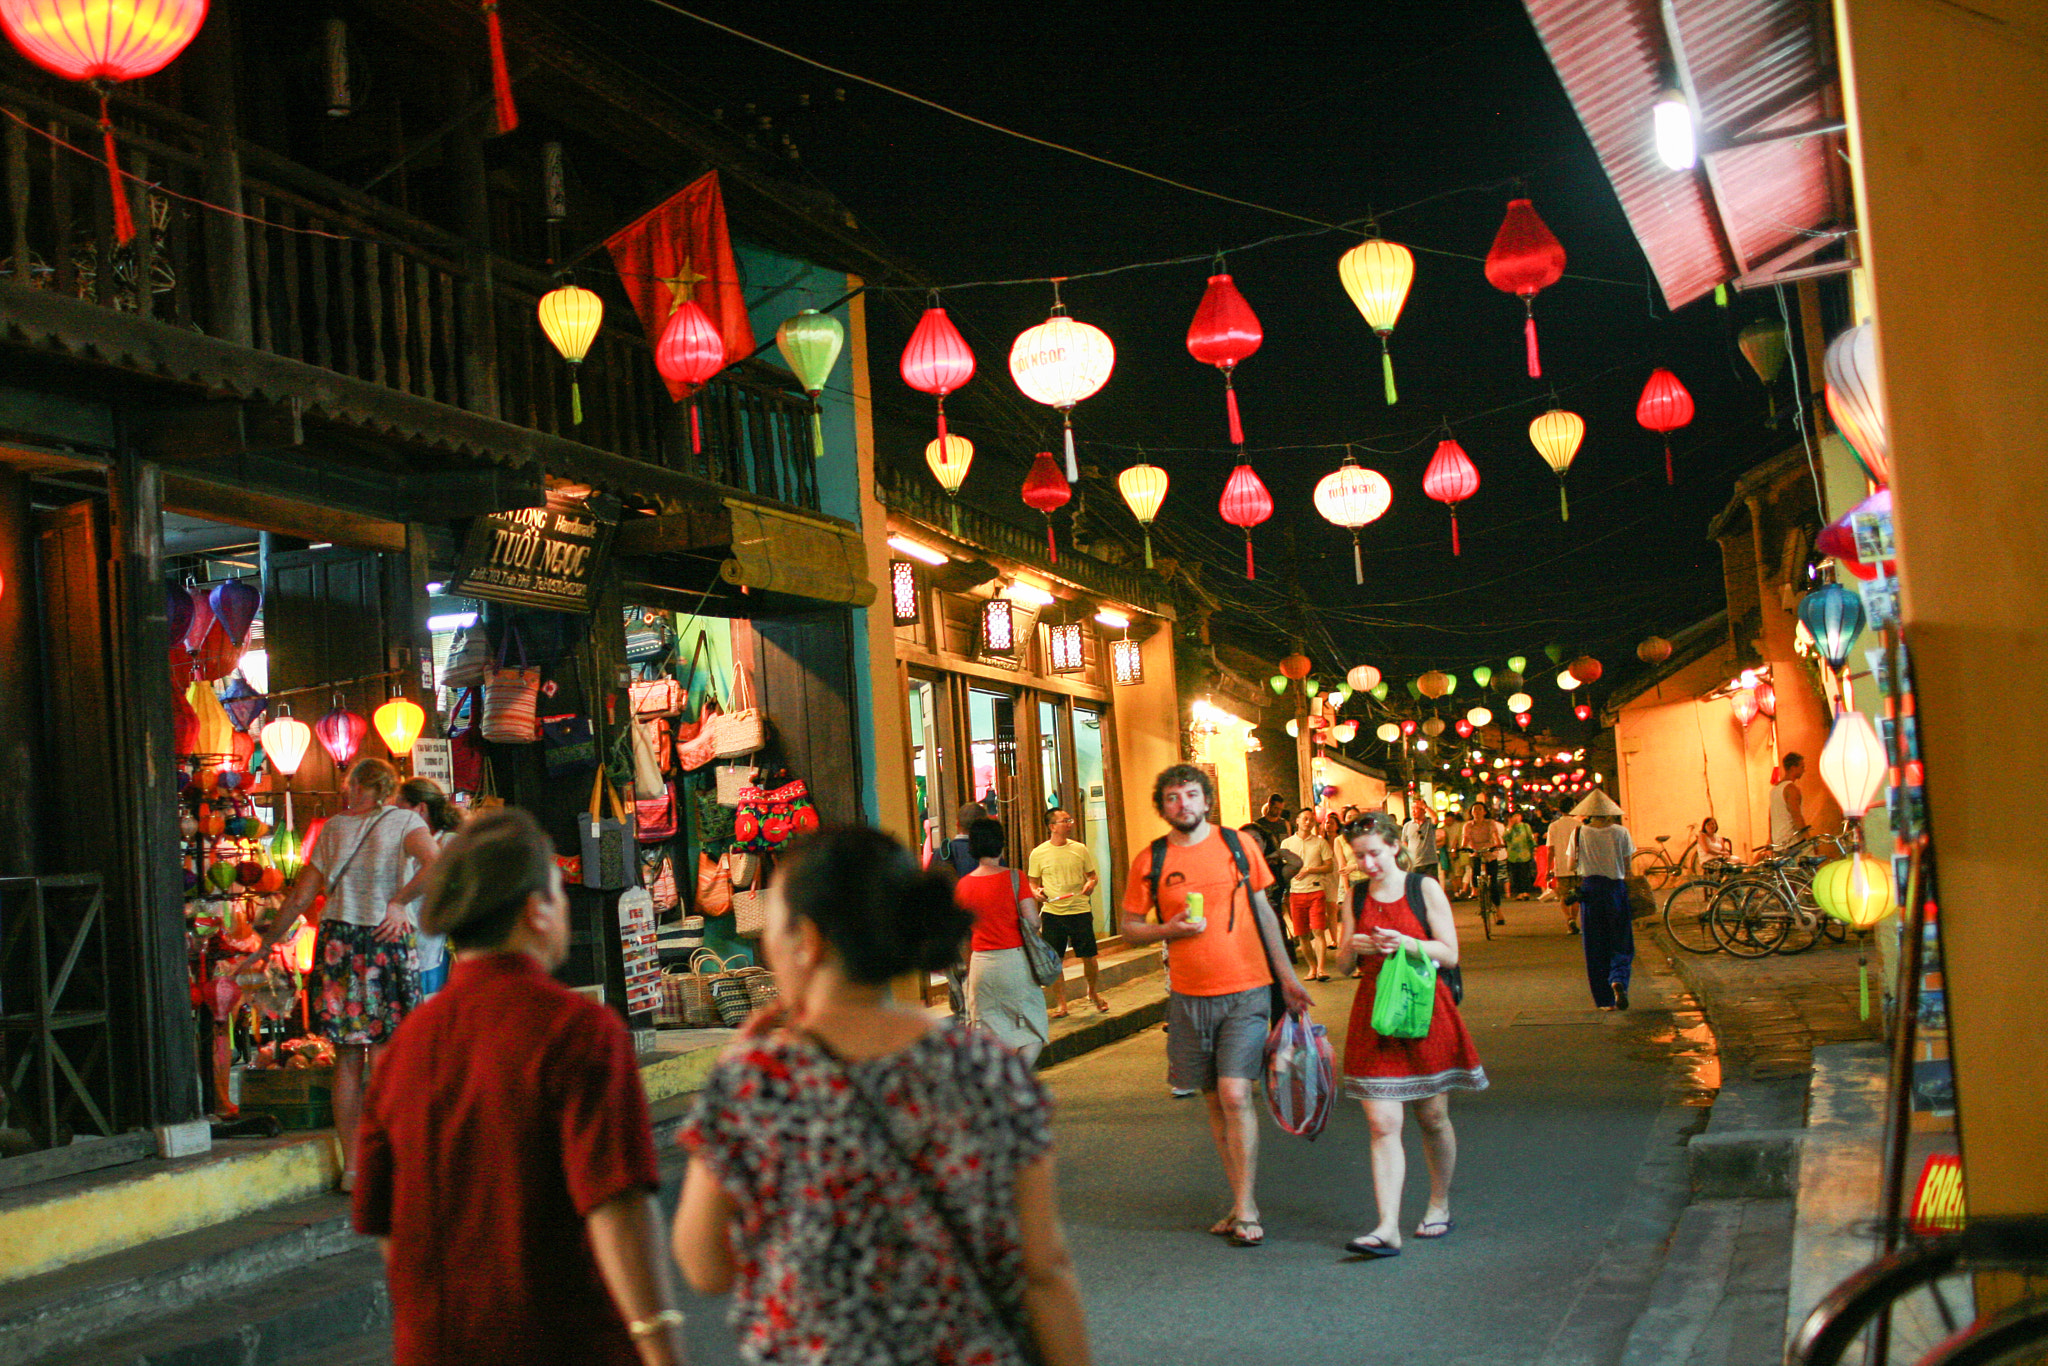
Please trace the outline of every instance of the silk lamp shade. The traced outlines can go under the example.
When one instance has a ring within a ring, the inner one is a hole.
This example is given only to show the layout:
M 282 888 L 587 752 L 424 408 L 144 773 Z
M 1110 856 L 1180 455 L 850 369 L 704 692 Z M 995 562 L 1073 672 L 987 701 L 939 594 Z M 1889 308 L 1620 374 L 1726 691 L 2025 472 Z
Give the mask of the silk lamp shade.
M 1494 676 L 1494 672 L 1490 666 L 1481 665 L 1475 667 L 1472 671 L 1473 680 L 1476 686 L 1482 689 L 1488 685 Z
M 1825 398 L 1830 415 L 1875 482 L 1889 486 L 1892 472 L 1882 387 L 1877 365 L 1875 324 L 1866 322 L 1843 332 L 1830 342 L 1824 356 Z
M 1694 400 L 1673 371 L 1659 367 L 1651 373 L 1639 398 L 1636 415 L 1640 425 L 1663 436 L 1667 479 L 1667 486 L 1675 482 L 1669 433 L 1690 424 L 1695 414 Z
M 815 309 L 805 309 L 780 323 L 776 335 L 776 344 L 791 372 L 812 402 L 811 420 L 814 456 L 822 458 L 824 451 L 821 415 L 817 402 L 844 345 L 845 332 L 838 320 Z
M 1419 676 L 1416 681 L 1417 687 L 1422 695 L 1433 700 L 1444 696 L 1450 689 L 1450 677 L 1440 670 L 1431 670 Z
M 1423 487 L 1426 496 L 1445 504 L 1450 509 L 1451 537 L 1454 556 L 1461 553 L 1456 513 L 1457 504 L 1473 496 L 1480 485 L 1479 473 L 1461 445 L 1454 439 L 1447 438 L 1442 440 L 1424 472 Z
M 950 500 L 955 499 L 970 470 L 976 449 L 967 438 L 948 433 L 928 444 L 925 451 L 926 462 L 935 478 L 946 491 Z M 959 519 L 957 503 L 948 502 L 953 533 L 959 534 Z
M 975 356 L 945 310 L 935 304 L 927 308 L 907 343 L 899 364 L 900 373 L 906 384 L 919 392 L 933 395 L 937 401 L 937 437 L 943 441 L 947 433 L 943 399 L 970 381 L 976 372 Z
M 726 367 L 724 338 L 706 311 L 693 299 L 683 299 L 676 306 L 658 339 L 654 354 L 656 369 L 666 381 L 680 387 L 686 397 L 709 382 Z M 690 409 L 693 452 L 702 453 L 701 425 L 697 405 L 693 402 Z
M 1358 665 L 1347 671 L 1346 681 L 1356 691 L 1369 693 L 1380 683 L 1382 676 L 1380 670 L 1370 665 Z
M 1469 738 L 1474 732 L 1476 728 L 1469 718 L 1460 718 L 1455 723 L 1454 729 L 1460 738 Z
M 1249 304 L 1228 273 L 1211 275 L 1187 334 L 1186 345 L 1191 355 L 1202 364 L 1215 366 L 1224 375 L 1228 427 L 1231 444 L 1242 446 L 1245 440 L 1233 380 L 1234 368 L 1257 351 L 1264 340 L 1262 328 Z
M 1814 897 L 1823 911 L 1859 931 L 1868 930 L 1897 909 L 1891 869 L 1881 860 L 1867 853 L 1828 862 L 1815 872 L 1813 884 Z
M 1144 544 L 1145 565 L 1148 570 L 1153 567 L 1153 554 L 1148 532 L 1168 491 L 1170 480 L 1165 470 L 1149 463 L 1142 463 L 1126 469 L 1119 474 L 1117 482 L 1120 494 L 1140 526 Z
M 1507 699 L 1507 707 L 1511 713 L 1520 714 L 1527 713 L 1533 705 L 1533 698 L 1527 692 L 1516 692 Z
M 242 646 L 261 605 L 261 595 L 258 589 L 239 579 L 222 581 L 214 586 L 208 596 L 208 603 L 215 619 L 230 643 L 237 647 Z
M 1347 457 L 1339 469 L 1323 477 L 1314 488 L 1313 501 L 1316 510 L 1324 519 L 1352 533 L 1355 584 L 1363 584 L 1362 561 L 1358 530 L 1384 515 L 1391 503 L 1391 488 L 1386 478 L 1376 471 L 1361 467 Z
M 1285 677 L 1294 680 L 1301 680 L 1306 678 L 1313 668 L 1312 659 L 1304 653 L 1297 651 L 1281 658 L 1278 662 L 1278 668 Z
M 1840 670 L 1845 664 L 1856 639 L 1863 629 L 1865 619 L 1859 595 L 1841 585 L 1829 584 L 1808 594 L 1800 603 L 1797 615 L 1813 638 L 1819 655 L 1835 670 Z
M 1067 477 L 1070 483 L 1079 479 L 1072 427 L 1072 409 L 1102 388 L 1114 370 L 1115 345 L 1100 329 L 1068 317 L 1058 302 L 1048 320 L 1017 336 L 1008 359 L 1013 380 L 1027 397 L 1062 413 Z
M 1731 710 L 1736 720 L 1745 730 L 1752 723 L 1759 711 L 1758 705 L 1753 688 L 1742 688 L 1736 690 L 1730 697 Z
M 1573 412 L 1553 408 L 1534 419 L 1529 426 L 1530 439 L 1539 455 L 1558 477 L 1559 483 L 1561 521 L 1569 521 L 1569 510 L 1564 479 L 1584 439 L 1585 427 L 1583 419 Z
M 1474 707 L 1467 712 L 1465 719 L 1475 728 L 1485 726 L 1493 720 L 1493 714 L 1489 709 L 1482 707 Z
M 1410 290 L 1415 272 L 1414 256 L 1406 247 L 1374 238 L 1353 247 L 1340 257 L 1338 267 L 1341 285 L 1381 341 L 1385 398 L 1389 406 L 1399 401 L 1387 343 Z
M 1846 709 L 1838 717 L 1820 753 L 1817 764 L 1822 779 L 1846 816 L 1860 818 L 1881 798 L 1889 780 L 1889 759 L 1870 719 L 1858 710 Z
M 288 778 L 296 774 L 314 738 L 312 729 L 292 716 L 288 708 L 280 705 L 280 715 L 263 726 L 260 736 L 263 749 L 278 772 Z
M 1640 661 L 1653 666 L 1661 665 L 1671 656 L 1673 648 L 1671 642 L 1661 637 L 1651 636 L 1639 643 L 1636 653 Z
M 571 367 L 572 423 L 580 425 L 583 419 L 580 391 L 580 367 L 601 328 L 604 310 L 601 297 L 594 292 L 574 285 L 563 285 L 543 295 L 538 302 L 537 314 L 540 327 L 550 343 Z
M 1402 733 L 1401 728 L 1393 722 L 1386 722 L 1377 727 L 1376 734 L 1381 741 L 1388 743 L 1392 743 L 1398 740 Z
M 1540 377 L 1541 369 L 1533 307 L 1534 295 L 1560 280 L 1567 260 L 1563 247 L 1539 217 L 1528 198 L 1511 200 L 1486 258 L 1484 271 L 1487 281 L 1501 291 L 1519 296 L 1525 303 L 1525 345 L 1528 376 Z
M 425 717 L 423 709 L 407 698 L 395 697 L 377 708 L 372 715 L 373 726 L 394 757 L 404 757 L 410 754 L 424 727 Z
M 359 716 L 337 706 L 312 727 L 316 737 L 338 769 L 345 769 L 356 755 L 363 739 L 369 731 L 369 723 Z
M 1582 656 L 1572 660 L 1568 667 L 1571 674 L 1583 684 L 1590 684 L 1598 681 L 1604 671 L 1601 664 L 1590 656 Z
M 1249 464 L 1239 464 L 1232 472 L 1219 501 L 1219 512 L 1224 522 L 1244 529 L 1246 549 L 1246 575 L 1248 580 L 1255 578 L 1251 530 L 1272 516 L 1273 502 L 1266 487 Z
M 1065 505 L 1072 497 L 1071 487 L 1063 476 L 1055 459 L 1050 453 L 1039 453 L 1025 479 L 1021 491 L 1021 497 L 1027 505 L 1041 512 L 1045 517 L 1050 560 L 1057 565 L 1057 547 L 1051 518 L 1053 512 Z

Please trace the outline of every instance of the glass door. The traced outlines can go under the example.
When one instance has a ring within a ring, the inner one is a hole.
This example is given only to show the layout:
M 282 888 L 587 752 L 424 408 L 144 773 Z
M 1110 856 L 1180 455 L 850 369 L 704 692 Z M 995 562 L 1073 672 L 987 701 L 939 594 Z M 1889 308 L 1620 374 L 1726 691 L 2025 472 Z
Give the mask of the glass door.
M 1111 807 L 1105 762 L 1107 717 L 1102 710 L 1077 703 L 1072 706 L 1071 754 L 1075 785 L 1073 808 L 1079 825 L 1078 835 L 1088 846 L 1101 875 L 1095 900 L 1098 934 L 1113 934 L 1113 914 L 1124 870 L 1117 866 L 1111 827 Z
M 950 835 L 949 818 L 943 811 L 945 789 L 940 776 L 945 753 L 940 738 L 938 684 L 929 678 L 911 677 L 908 686 L 908 706 L 910 761 L 916 822 L 928 849 L 943 850 Z
M 971 686 L 968 691 L 969 769 L 968 800 L 980 805 L 991 817 L 1003 822 L 1009 838 L 1009 866 L 1021 867 L 1020 841 L 1024 836 L 1016 829 L 1017 751 L 1014 695 Z
M 1044 813 L 1056 807 L 1072 810 L 1073 794 L 1066 780 L 1070 767 L 1067 756 L 1070 747 L 1066 743 L 1064 709 L 1059 701 L 1041 698 L 1038 704 L 1038 737 L 1042 804 L 1044 809 L 1039 814 L 1038 831 L 1042 832 L 1045 826 Z

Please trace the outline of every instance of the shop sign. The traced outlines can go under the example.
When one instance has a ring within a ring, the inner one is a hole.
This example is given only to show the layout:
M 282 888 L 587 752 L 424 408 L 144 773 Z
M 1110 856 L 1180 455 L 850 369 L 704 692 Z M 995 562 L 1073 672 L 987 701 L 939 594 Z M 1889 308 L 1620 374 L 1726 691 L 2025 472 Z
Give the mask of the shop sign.
M 414 776 L 436 781 L 446 793 L 454 791 L 454 777 L 452 757 L 452 742 L 447 739 L 423 739 L 416 740 L 411 753 L 411 765 Z
M 607 557 L 617 523 L 590 510 L 581 502 L 551 498 L 546 506 L 475 517 L 471 524 L 456 571 L 445 590 L 449 595 L 478 597 L 520 606 L 573 613 L 590 611 L 598 576 Z
M 1911 1229 L 1916 1235 L 1930 1236 L 1959 1230 L 1963 1226 L 1965 1213 L 1964 1187 L 1960 1157 L 1952 1153 L 1934 1153 L 1926 1159 L 1912 1202 L 1910 1220 Z

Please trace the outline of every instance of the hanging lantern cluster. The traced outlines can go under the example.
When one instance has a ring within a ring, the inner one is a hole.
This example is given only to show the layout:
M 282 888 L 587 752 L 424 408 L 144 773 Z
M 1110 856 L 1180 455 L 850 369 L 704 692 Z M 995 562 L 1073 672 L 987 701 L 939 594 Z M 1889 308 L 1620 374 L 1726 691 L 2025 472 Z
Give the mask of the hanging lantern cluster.
M 1021 493 L 1024 502 L 1045 516 L 1050 562 L 1057 564 L 1057 548 L 1052 521 L 1052 513 L 1067 504 L 1072 496 L 1071 486 L 1064 477 L 1054 456 L 1049 453 L 1039 453 L 1024 481 Z
M 1451 539 L 1454 556 L 1461 553 L 1456 511 L 1457 504 L 1473 496 L 1480 485 L 1479 473 L 1467 454 L 1456 440 L 1446 436 L 1439 444 L 1424 473 L 1423 490 L 1430 499 L 1444 503 L 1450 509 Z
M 1242 448 L 1245 442 L 1234 384 L 1234 371 L 1237 365 L 1255 353 L 1263 342 L 1263 332 L 1256 316 L 1229 274 L 1222 272 L 1222 257 L 1217 258 L 1217 272 L 1209 277 L 1208 284 L 1187 333 L 1186 344 L 1191 355 L 1201 363 L 1215 366 L 1224 377 L 1228 430 L 1231 443 Z
M 1414 255 L 1405 247 L 1373 238 L 1347 251 L 1339 260 L 1339 276 L 1344 290 L 1381 341 L 1385 402 L 1392 406 L 1398 399 L 1388 342 L 1412 284 L 1415 270 Z
M 1532 421 L 1529 430 L 1530 439 L 1539 455 L 1557 476 L 1559 485 L 1561 521 L 1569 521 L 1569 510 L 1564 479 L 1584 439 L 1586 423 L 1576 414 L 1553 407 Z
M 1078 482 L 1078 466 L 1072 426 L 1072 408 L 1099 391 L 1111 376 L 1115 359 L 1115 348 L 1106 334 L 1091 325 L 1068 317 L 1054 282 L 1054 304 L 1048 320 L 1021 333 L 1013 344 L 1008 362 L 1013 380 L 1027 397 L 1062 413 L 1068 482 Z
M 1352 533 L 1355 583 L 1363 585 L 1362 560 L 1358 531 L 1384 514 L 1391 504 L 1392 491 L 1387 479 L 1376 471 L 1360 467 L 1348 454 L 1340 468 L 1317 482 L 1313 496 L 1314 507 L 1324 519 Z
M 1525 304 L 1525 343 L 1528 377 L 1535 378 L 1542 376 L 1533 307 L 1534 296 L 1560 279 L 1567 261 L 1563 247 L 1539 217 L 1528 198 L 1512 199 L 1485 261 L 1485 278 L 1499 290 L 1521 297 Z
M 1636 414 L 1639 425 L 1663 436 L 1667 485 L 1675 483 L 1669 433 L 1690 424 L 1695 414 L 1694 404 L 1689 392 L 1672 371 L 1659 367 L 1649 376 L 1638 402 Z

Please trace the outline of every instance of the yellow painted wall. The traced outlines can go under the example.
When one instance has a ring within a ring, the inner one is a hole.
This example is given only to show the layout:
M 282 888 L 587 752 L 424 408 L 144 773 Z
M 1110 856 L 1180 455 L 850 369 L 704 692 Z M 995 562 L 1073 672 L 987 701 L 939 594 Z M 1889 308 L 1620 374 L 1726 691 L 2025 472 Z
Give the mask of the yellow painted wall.
M 877 826 L 907 843 L 915 844 L 922 834 L 916 827 L 909 771 L 907 700 L 901 669 L 896 660 L 893 619 L 888 605 L 890 552 L 887 546 L 886 511 L 874 495 L 875 442 L 872 415 L 872 391 L 866 325 L 866 295 L 856 293 L 849 302 L 849 340 L 854 406 L 861 519 L 868 577 L 880 590 L 876 603 L 865 611 L 871 696 L 874 701 L 874 747 L 866 759 L 873 767 L 878 808 L 870 816 Z M 860 288 L 860 278 L 847 276 L 849 291 Z
M 1737 671 L 1730 646 L 1723 645 L 1623 707 L 1614 725 L 1619 763 L 1618 782 L 1610 790 L 1626 812 L 1625 821 L 1639 847 L 1653 846 L 1658 835 L 1669 835 L 1673 858 L 1680 857 L 1689 826 L 1712 814 L 1744 853 L 1759 843 L 1747 751 L 1752 738 L 1736 724 L 1726 700 L 1700 701 L 1699 696 L 1722 685 Z M 1762 721 L 1752 724 L 1752 732 L 1769 729 Z
M 2039 372 L 2048 347 L 2048 198 L 2040 177 L 2048 149 L 2048 10 L 2039 0 L 1975 0 L 1968 8 L 1906 0 L 1837 0 L 1861 232 L 1887 390 L 1906 619 L 1919 690 L 1921 732 L 1940 867 L 1949 1013 L 1970 1212 L 1974 1214 L 2048 1213 L 2048 1014 L 2039 1005 L 2048 959 L 2048 844 L 2025 814 L 2037 808 L 2039 775 L 2048 767 L 2048 729 L 1996 723 L 2021 689 L 2048 675 L 2042 584 L 2048 581 L 2048 460 L 2042 456 L 2048 397 Z
M 1174 659 L 1172 623 L 1166 623 L 1140 645 L 1144 682 L 1115 689 L 1115 721 L 1126 833 L 1125 846 L 1128 858 L 1135 858 L 1164 828 L 1151 803 L 1152 787 L 1158 772 L 1181 761 L 1178 691 Z

